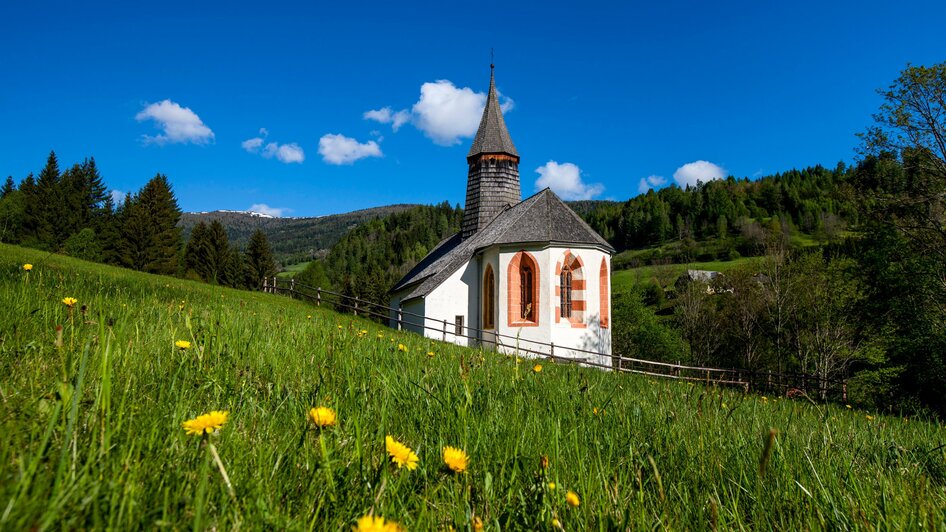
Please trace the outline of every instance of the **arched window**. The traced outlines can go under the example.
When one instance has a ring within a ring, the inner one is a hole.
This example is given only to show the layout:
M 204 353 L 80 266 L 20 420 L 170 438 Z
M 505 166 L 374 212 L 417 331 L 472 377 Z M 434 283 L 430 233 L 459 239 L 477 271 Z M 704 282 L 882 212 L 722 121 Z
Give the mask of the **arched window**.
M 509 263 L 507 273 L 508 286 L 507 295 L 507 318 L 509 327 L 529 327 L 539 325 L 540 305 L 539 288 L 541 276 L 538 264 L 533 256 L 524 250 L 513 256 Z
M 535 280 L 533 270 L 529 264 L 520 264 L 520 318 L 527 321 L 535 321 L 532 319 L 535 309 L 533 298 L 533 288 Z
M 585 274 L 581 258 L 570 251 L 566 251 L 556 266 L 557 279 L 556 294 L 559 298 L 558 305 L 555 312 L 555 323 L 566 323 L 575 328 L 582 328 L 586 326 L 585 319 L 586 304 L 585 297 L 586 285 Z
M 569 318 L 572 316 L 572 284 L 573 276 L 570 267 L 566 265 L 563 268 L 560 274 L 560 317 Z
M 608 260 L 605 256 L 602 260 L 599 273 L 599 312 L 600 326 L 603 328 L 608 328 L 610 324 L 610 317 L 609 313 L 610 307 L 610 281 L 608 273 Z
M 486 268 L 486 272 L 484 276 L 483 287 L 483 300 L 482 304 L 483 314 L 483 329 L 495 329 L 495 278 L 492 267 L 488 264 Z

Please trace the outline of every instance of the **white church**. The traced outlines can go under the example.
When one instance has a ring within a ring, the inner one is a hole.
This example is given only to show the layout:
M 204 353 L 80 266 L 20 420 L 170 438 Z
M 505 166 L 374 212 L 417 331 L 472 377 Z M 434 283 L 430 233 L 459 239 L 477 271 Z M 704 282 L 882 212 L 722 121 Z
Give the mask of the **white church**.
M 548 188 L 522 201 L 518 168 L 520 158 L 503 120 L 492 71 L 488 95 L 479 127 L 467 157 L 468 175 L 462 231 L 442 241 L 392 288 L 391 308 L 401 308 L 401 327 L 435 339 L 443 339 L 462 345 L 484 345 L 506 352 L 529 350 L 548 355 L 554 343 L 554 356 L 610 366 L 611 342 L 610 261 L 614 249 Z M 397 326 L 397 315 L 392 315 L 392 326 Z

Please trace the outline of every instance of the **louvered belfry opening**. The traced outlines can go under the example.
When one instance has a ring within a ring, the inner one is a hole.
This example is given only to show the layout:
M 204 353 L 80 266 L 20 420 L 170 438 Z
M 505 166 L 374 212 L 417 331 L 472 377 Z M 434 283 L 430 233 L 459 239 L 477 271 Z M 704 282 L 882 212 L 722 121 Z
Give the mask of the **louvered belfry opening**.
M 495 86 L 495 77 L 491 66 L 490 85 L 484 110 L 476 135 L 467 157 L 469 167 L 464 216 L 462 226 L 462 239 L 467 238 L 483 228 L 497 215 L 509 206 L 517 205 L 521 200 L 521 193 L 518 168 L 519 157 L 505 124 Z

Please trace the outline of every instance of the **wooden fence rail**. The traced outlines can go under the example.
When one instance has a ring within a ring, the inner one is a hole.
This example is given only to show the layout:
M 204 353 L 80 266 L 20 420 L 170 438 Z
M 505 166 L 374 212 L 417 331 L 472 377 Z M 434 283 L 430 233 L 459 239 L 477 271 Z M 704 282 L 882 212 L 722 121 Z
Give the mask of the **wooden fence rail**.
M 610 359 L 610 364 L 603 364 L 594 360 L 578 360 L 556 354 L 554 344 L 488 331 L 488 339 L 484 339 L 484 330 L 406 311 L 399 307 L 394 308 L 297 282 L 293 279 L 286 280 L 273 277 L 264 279 L 263 291 L 308 300 L 319 306 L 330 305 L 336 310 L 352 313 L 357 316 L 376 318 L 389 325 L 393 322 L 398 331 L 403 329 L 406 317 L 420 318 L 421 324 L 411 323 L 412 326 L 439 333 L 445 342 L 448 335 L 458 338 L 464 338 L 511 353 L 521 353 L 537 357 L 611 370 L 679 380 L 740 387 L 747 391 L 772 392 L 779 394 L 804 395 L 812 399 L 847 401 L 847 384 L 845 380 L 829 379 L 810 374 L 692 366 L 627 357 L 617 354 L 607 354 L 571 347 L 564 350 Z

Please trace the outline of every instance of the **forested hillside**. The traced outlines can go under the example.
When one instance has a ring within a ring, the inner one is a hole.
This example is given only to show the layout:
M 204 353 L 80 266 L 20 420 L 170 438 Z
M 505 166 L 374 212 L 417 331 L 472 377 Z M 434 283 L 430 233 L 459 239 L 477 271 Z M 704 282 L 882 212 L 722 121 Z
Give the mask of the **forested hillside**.
M 396 282 L 442 240 L 458 231 L 462 220 L 462 210 L 445 202 L 435 206 L 419 206 L 362 224 L 344 236 L 322 261 L 314 261 L 298 278 L 311 286 L 331 287 L 344 293 L 377 303 L 385 303 L 388 297 L 387 292 Z
M 324 255 L 344 234 L 360 224 L 373 219 L 409 209 L 413 205 L 397 204 L 343 213 L 317 217 L 279 218 L 261 216 L 246 212 L 218 211 L 203 213 L 183 213 L 180 223 L 185 239 L 189 239 L 190 233 L 195 225 L 200 222 L 210 223 L 215 220 L 222 224 L 231 243 L 240 248 L 245 247 L 253 233 L 258 229 L 264 233 L 271 244 L 275 259 L 284 265 L 310 260 L 314 257 Z
M 652 247 L 661 250 L 644 259 L 666 259 L 672 262 L 721 259 L 760 254 L 762 229 L 778 226 L 789 232 L 803 233 L 823 242 L 836 238 L 844 228 L 857 221 L 858 215 L 845 186 L 850 178 L 850 169 L 840 162 L 833 170 L 818 166 L 761 177 L 755 180 L 730 177 L 724 180 L 716 180 L 683 189 L 674 185 L 638 196 L 623 203 L 609 202 L 576 202 L 576 211 L 619 251 Z

